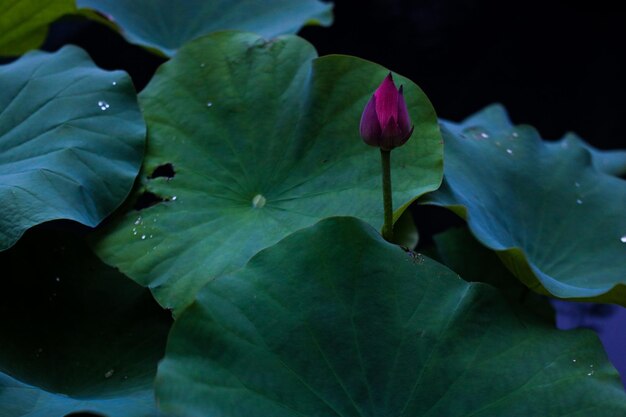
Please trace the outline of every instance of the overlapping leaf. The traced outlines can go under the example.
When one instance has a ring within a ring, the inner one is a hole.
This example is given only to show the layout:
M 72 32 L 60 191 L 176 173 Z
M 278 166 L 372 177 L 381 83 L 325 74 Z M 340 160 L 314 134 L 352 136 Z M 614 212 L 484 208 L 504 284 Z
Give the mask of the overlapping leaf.
M 75 11 L 75 0 L 5 0 L 0 3 L 0 56 L 15 56 L 39 47 L 44 41 L 48 31 L 48 25 L 60 17 Z
M 378 65 L 352 57 L 336 56 L 317 58 L 312 46 L 300 38 L 290 36 L 267 42 L 255 35 L 224 31 L 190 43 L 172 60 L 162 66 L 151 83 L 139 96 L 150 131 L 140 194 L 162 201 L 141 211 L 128 213 L 93 244 L 99 256 L 141 284 L 150 286 L 163 306 L 179 309 L 191 302 L 196 291 L 212 279 L 241 266 L 257 252 L 299 229 L 332 215 L 353 215 L 380 227 L 383 218 L 380 185 L 380 156 L 378 150 L 364 144 L 357 133 L 362 108 L 388 71 Z M 415 127 L 413 138 L 403 147 L 393 151 L 393 180 L 395 203 L 399 214 L 413 199 L 439 186 L 442 173 L 442 146 L 435 114 L 427 98 L 415 84 L 398 76 L 397 81 L 404 84 L 405 95 Z
M 111 23 L 118 26 L 122 34 L 129 42 L 147 47 L 172 57 L 183 44 L 208 33 L 226 30 L 239 30 L 257 33 L 268 39 L 284 34 L 295 33 L 303 26 L 313 24 L 328 26 L 332 23 L 332 3 L 323 3 L 318 0 L 214 0 L 210 1 L 198 0 L 135 0 L 131 1 L 117 0 L 76 0 L 77 7 L 93 9 L 106 15 Z
M 543 142 L 536 131 L 528 126 L 513 126 L 501 107 L 493 106 L 459 124 L 444 122 L 442 127 L 446 146 L 445 180 L 440 190 L 426 196 L 424 202 L 449 207 L 466 218 L 473 233 L 483 244 L 497 251 L 510 270 L 530 288 L 564 298 L 574 298 L 626 304 L 626 181 L 599 171 L 592 161 L 592 153 L 578 141 L 564 140 L 558 145 Z
M 370 226 L 352 218 L 332 218 L 294 234 L 254 257 L 243 269 L 209 283 L 173 325 L 164 361 L 160 364 L 157 379 L 157 397 L 164 410 L 181 417 L 207 415 L 242 417 L 342 416 L 481 417 L 542 415 L 558 417 L 586 415 L 621 416 L 626 412 L 626 396 L 595 335 L 589 331 L 555 332 L 553 324 L 506 304 L 496 290 L 484 284 L 469 284 L 445 267 L 425 257 L 408 256 L 400 247 L 386 243 Z
M 53 54 L 38 52 L 29 53 L 17 61 L 0 67 L 0 225 L 0 251 L 12 246 L 27 229 L 37 224 L 56 219 L 71 219 L 92 227 L 96 225 L 122 202 L 129 192 L 141 164 L 145 135 L 145 127 L 130 78 L 121 71 L 108 72 L 98 69 L 83 51 L 75 47 L 66 47 Z
M 158 415 L 155 404 L 153 386 L 157 363 L 162 356 L 171 321 L 168 314 L 159 308 L 149 292 L 103 264 L 89 252 L 81 241 L 65 238 L 56 233 L 37 232 L 26 235 L 14 248 L 0 254 L 2 270 L 2 302 L 0 306 L 0 333 L 3 339 L 0 354 L 0 416 L 39 417 L 62 416 L 71 412 L 86 411 L 102 413 L 110 417 L 146 417 Z

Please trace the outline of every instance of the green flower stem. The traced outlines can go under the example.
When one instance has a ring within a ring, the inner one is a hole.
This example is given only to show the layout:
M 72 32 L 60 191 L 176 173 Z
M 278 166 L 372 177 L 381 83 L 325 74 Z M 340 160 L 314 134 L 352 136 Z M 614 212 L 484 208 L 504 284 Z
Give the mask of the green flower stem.
M 390 157 L 391 151 L 388 151 L 381 149 L 382 173 L 383 196 L 384 208 L 384 223 L 382 231 L 383 238 L 391 243 L 393 239 L 393 208 L 392 199 L 391 176 Z

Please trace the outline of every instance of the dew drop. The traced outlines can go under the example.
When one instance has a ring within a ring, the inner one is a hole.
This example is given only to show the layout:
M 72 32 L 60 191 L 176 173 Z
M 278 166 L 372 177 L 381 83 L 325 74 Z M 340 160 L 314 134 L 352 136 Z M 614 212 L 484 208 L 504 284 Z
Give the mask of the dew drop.
M 266 203 L 266 199 L 263 195 L 259 194 L 258 194 L 254 196 L 252 200 L 252 206 L 255 208 L 263 208 Z
M 201 62 L 200 67 L 204 68 L 206 64 L 204 63 L 202 63 Z
M 134 224 L 137 225 L 138 225 L 142 222 L 142 218 L 140 217 L 139 217 L 135 220 Z
M 55 281 L 58 282 L 62 281 L 61 280 L 60 277 L 55 277 Z
M 572 362 L 576 363 L 578 361 L 576 359 L 572 359 Z
M 212 107 L 213 103 L 211 102 L 207 102 L 207 107 Z
M 108 379 L 109 378 L 113 376 L 114 372 L 114 370 L 112 369 L 108 370 L 104 375 L 104 377 Z
M 512 132 L 511 136 L 514 138 L 518 138 L 519 137 L 519 133 L 515 132 Z
M 513 153 L 512 149 L 506 149 L 506 152 L 510 155 L 514 154 Z
M 576 188 L 580 188 L 580 183 L 579 182 L 575 182 L 574 184 Z
M 110 106 L 106 101 L 98 101 L 98 105 L 102 111 L 103 111 L 107 110 Z
M 177 196 L 172 196 L 171 199 L 172 201 L 176 201 L 177 200 Z
M 112 83 L 113 86 L 116 86 L 117 84 L 116 80 L 115 82 L 114 80 Z
M 143 240 L 147 239 L 146 238 L 146 235 L 142 235 L 141 238 Z
M 584 203 L 583 202 L 581 199 L 577 199 L 576 202 L 579 206 L 580 205 Z
M 478 126 L 473 126 L 467 128 L 463 130 L 461 137 L 465 138 L 469 136 L 470 137 L 474 139 L 485 139 L 489 138 L 489 134 L 482 128 Z
M 586 374 L 588 375 L 586 376 L 590 376 L 594 375 L 594 371 L 592 370 Z
M 626 235 L 625 235 L 621 237 L 620 240 L 622 243 L 626 243 Z

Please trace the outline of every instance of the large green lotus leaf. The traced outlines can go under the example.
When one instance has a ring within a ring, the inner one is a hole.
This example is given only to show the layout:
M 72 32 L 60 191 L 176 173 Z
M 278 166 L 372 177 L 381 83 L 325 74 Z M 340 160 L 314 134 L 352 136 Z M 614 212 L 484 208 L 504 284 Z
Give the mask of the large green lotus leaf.
M 416 259 L 397 246 L 385 242 L 369 225 L 352 218 L 332 218 L 292 235 L 254 257 L 243 269 L 207 284 L 194 303 L 175 322 L 157 375 L 156 392 L 161 408 L 178 416 L 280 417 L 311 416 L 447 416 L 579 416 L 584 415 L 623 416 L 626 411 L 626 397 L 615 370 L 609 364 L 598 340 L 591 331 L 560 332 L 537 316 L 510 307 L 493 287 L 465 282 L 449 269 L 427 258 Z
M 150 286 L 163 306 L 178 310 L 192 301 L 197 290 L 212 279 L 241 266 L 255 254 L 298 229 L 312 225 L 322 218 L 335 215 L 357 216 L 376 226 L 382 225 L 383 214 L 379 150 L 364 144 L 359 136 L 358 125 L 364 105 L 388 71 L 370 62 L 347 56 L 316 57 L 313 47 L 301 38 L 290 36 L 267 42 L 255 35 L 235 32 L 221 32 L 185 45 L 174 59 L 163 65 L 139 97 L 148 125 L 148 146 L 141 182 L 144 191 L 165 201 L 140 211 L 129 212 L 111 228 L 104 231 L 93 245 L 101 258 L 141 284 Z M 442 144 L 435 113 L 423 92 L 411 81 L 397 77 L 402 84 L 415 127 L 413 137 L 406 145 L 392 152 L 394 197 L 398 216 L 416 197 L 439 186 L 442 173 Z
M 318 0 L 174 0 L 76 0 L 78 7 L 96 10 L 108 16 L 111 22 L 119 27 L 121 33 L 129 42 L 147 47 L 170 57 L 184 44 L 205 34 L 226 30 L 240 30 L 256 33 L 268 39 L 281 35 L 298 32 L 304 25 L 320 25 L 327 26 L 332 23 L 332 3 L 324 3 Z
M 75 11 L 75 0 L 2 0 L 0 4 L 0 56 L 14 56 L 39 47 L 45 39 L 48 31 L 48 25 L 60 17 Z
M 139 170 L 144 148 L 145 128 L 131 80 L 126 73 L 119 71 L 109 72 L 98 69 L 81 49 L 69 46 L 53 54 L 33 52 L 10 64 L 0 67 L 0 219 L 0 251 L 12 246 L 27 229 L 37 224 L 56 219 L 70 219 L 89 226 L 96 226 L 125 199 Z
M 446 148 L 446 165 L 444 183 L 439 190 L 426 196 L 424 202 L 448 207 L 467 219 L 471 232 L 487 247 L 496 250 L 509 269 L 531 289 L 563 298 L 585 299 L 626 304 L 626 181 L 599 171 L 592 163 L 591 154 L 585 147 L 574 141 L 567 141 L 565 146 L 547 145 L 533 128 L 526 126 L 513 126 L 502 108 L 493 106 L 459 124 L 444 122 L 442 126 Z
M 153 385 L 157 362 L 162 358 L 171 321 L 169 314 L 161 309 L 148 291 L 99 261 L 78 238 L 63 237 L 57 232 L 30 231 L 14 248 L 0 253 L 0 266 L 2 270 L 2 302 L 0 306 L 0 332 L 2 339 L 0 350 L 0 416 L 19 416 L 40 417 L 59 416 L 78 411 L 100 412 L 110 417 L 144 417 L 156 415 Z

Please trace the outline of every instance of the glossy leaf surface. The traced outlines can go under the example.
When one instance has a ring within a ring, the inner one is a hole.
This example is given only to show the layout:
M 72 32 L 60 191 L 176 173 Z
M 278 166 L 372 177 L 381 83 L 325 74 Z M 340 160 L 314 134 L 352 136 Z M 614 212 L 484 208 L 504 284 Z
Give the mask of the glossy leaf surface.
M 586 147 L 575 141 L 564 142 L 565 146 L 547 145 L 533 128 L 526 126 L 513 126 L 501 107 L 493 106 L 459 124 L 446 122 L 442 125 L 446 146 L 445 181 L 439 190 L 426 196 L 425 202 L 448 207 L 467 219 L 471 231 L 483 244 L 496 251 L 511 271 L 531 289 L 563 298 L 573 298 L 626 304 L 626 181 L 599 171 L 592 162 L 592 156 Z
M 163 306 L 179 310 L 193 300 L 195 292 L 207 282 L 242 265 L 255 254 L 293 232 L 332 215 L 354 215 L 377 227 L 382 224 L 383 208 L 381 193 L 380 152 L 362 143 L 358 129 L 361 113 L 372 92 L 389 71 L 377 65 L 349 56 L 317 57 L 312 46 L 300 38 L 289 36 L 268 43 L 252 33 L 223 32 L 190 43 L 173 59 L 162 66 L 153 80 L 140 96 L 149 131 L 148 147 L 139 189 L 135 196 L 142 203 L 149 197 L 156 204 L 140 211 L 130 211 L 93 244 L 100 257 L 143 285 L 150 286 Z M 414 83 L 398 76 L 397 82 L 402 83 L 415 128 L 414 139 L 392 153 L 394 197 L 397 217 L 417 197 L 438 187 L 442 174 L 442 147 L 436 116 L 428 99 Z
M 85 52 L 75 47 L 68 46 L 53 54 L 33 52 L 8 65 L 0 66 L 0 215 L 0 251 L 12 246 L 29 227 L 48 221 L 58 219 L 70 219 L 89 226 L 96 226 L 125 199 L 139 170 L 144 148 L 145 128 L 131 80 L 126 73 L 120 71 L 108 72 L 96 67 Z

